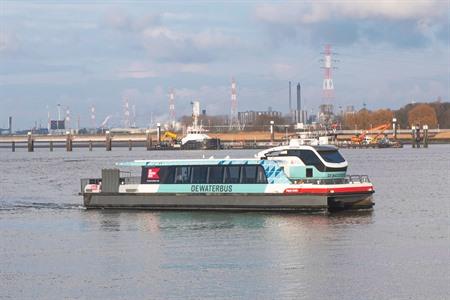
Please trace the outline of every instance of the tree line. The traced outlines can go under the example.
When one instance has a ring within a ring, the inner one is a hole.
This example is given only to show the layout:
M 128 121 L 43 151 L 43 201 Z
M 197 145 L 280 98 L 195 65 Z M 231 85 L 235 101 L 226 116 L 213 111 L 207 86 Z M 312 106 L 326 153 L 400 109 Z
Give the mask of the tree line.
M 431 128 L 450 128 L 450 102 L 443 102 L 437 101 L 430 103 L 420 103 L 408 104 L 397 110 L 382 109 L 371 111 L 366 109 L 362 109 L 356 112 L 346 113 L 342 116 L 340 116 L 340 123 L 343 129 L 370 129 L 385 124 L 391 124 L 393 119 L 396 118 L 399 127 L 404 129 L 409 128 L 413 125 L 418 125 L 420 126 L 427 125 Z

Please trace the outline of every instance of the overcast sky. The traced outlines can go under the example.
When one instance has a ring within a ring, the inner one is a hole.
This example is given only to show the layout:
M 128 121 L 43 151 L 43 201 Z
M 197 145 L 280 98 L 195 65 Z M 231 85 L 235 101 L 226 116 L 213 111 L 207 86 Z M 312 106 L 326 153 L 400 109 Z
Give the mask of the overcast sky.
M 175 1 L 144 3 L 140 1 L 58 1 L 10 2 L 2 0 L 0 6 L 0 127 L 6 127 L 8 115 L 14 116 L 16 129 L 33 126 L 36 120 L 46 127 L 47 105 L 55 118 L 57 103 L 69 107 L 74 120 L 79 114 L 82 125 L 89 125 L 89 107 L 95 104 L 98 124 L 109 114 L 113 125 L 119 125 L 122 114 L 123 97 L 127 96 L 136 107 L 138 125 L 147 126 L 152 113 L 155 121 L 164 121 L 168 114 L 167 94 L 172 87 L 175 91 L 176 115 L 190 114 L 190 101 L 199 100 L 208 114 L 230 114 L 230 80 L 235 77 L 238 88 L 238 110 L 266 110 L 269 106 L 285 113 L 288 109 L 288 81 L 301 82 L 304 104 L 308 110 L 315 110 L 322 101 L 323 72 L 321 60 L 324 45 L 330 43 L 338 61 L 333 72 L 335 91 L 334 107 L 352 105 L 359 110 L 365 102 L 370 110 L 385 107 L 396 108 L 413 101 L 433 101 L 439 97 L 448 102 L 450 81 L 449 21 L 450 1 L 425 0 L 397 1 L 334 1 L 252 2 L 227 1 L 223 3 Z

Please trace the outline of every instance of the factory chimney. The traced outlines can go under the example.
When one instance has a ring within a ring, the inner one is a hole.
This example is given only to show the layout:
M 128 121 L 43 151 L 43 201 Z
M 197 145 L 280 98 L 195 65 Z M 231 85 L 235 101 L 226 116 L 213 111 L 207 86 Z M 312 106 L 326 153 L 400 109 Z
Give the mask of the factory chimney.
M 10 116 L 9 119 L 9 123 L 8 130 L 10 135 L 12 135 L 12 116 Z
M 297 111 L 301 111 L 301 86 L 299 82 L 297 85 L 297 105 L 296 109 Z
M 289 81 L 289 112 L 291 115 L 292 111 L 292 105 L 291 90 L 291 81 Z

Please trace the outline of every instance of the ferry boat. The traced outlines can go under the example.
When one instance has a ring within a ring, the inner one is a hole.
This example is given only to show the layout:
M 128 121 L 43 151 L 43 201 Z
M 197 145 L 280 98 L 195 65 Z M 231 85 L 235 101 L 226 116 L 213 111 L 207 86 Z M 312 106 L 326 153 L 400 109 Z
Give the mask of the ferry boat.
M 121 167 L 141 167 L 140 176 L 121 176 L 125 174 L 118 169 L 102 169 L 102 178 L 81 179 L 81 194 L 86 208 L 102 208 L 198 210 L 295 210 L 371 209 L 374 204 L 372 197 L 375 189 L 366 175 L 347 176 L 348 164 L 335 146 L 315 146 L 294 144 L 290 144 L 267 149 L 248 159 L 214 158 L 200 159 L 154 160 L 137 160 L 129 162 L 117 163 Z

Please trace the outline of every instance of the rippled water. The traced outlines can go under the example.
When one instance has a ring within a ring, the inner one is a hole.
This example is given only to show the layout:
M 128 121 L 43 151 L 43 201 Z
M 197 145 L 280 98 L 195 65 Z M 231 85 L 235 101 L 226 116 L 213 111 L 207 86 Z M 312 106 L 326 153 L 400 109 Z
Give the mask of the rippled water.
M 341 150 L 350 164 L 349 173 L 368 174 L 376 187 L 374 212 L 351 212 L 332 214 L 198 212 L 173 212 L 84 210 L 79 192 L 79 177 L 100 176 L 101 167 L 111 167 L 115 161 L 149 158 L 201 157 L 201 152 L 148 152 L 141 150 L 114 149 L 109 153 L 99 148 L 90 153 L 85 149 L 76 149 L 71 154 L 59 149 L 51 153 L 39 148 L 36 153 L 0 151 L 0 298 L 39 299 L 85 298 L 122 299 L 142 298 L 149 299 L 229 298 L 256 299 L 448 299 L 450 292 L 450 145 L 433 145 L 427 149 L 389 149 Z M 235 157 L 253 156 L 253 151 L 205 152 L 205 156 L 223 157 L 229 154 Z

